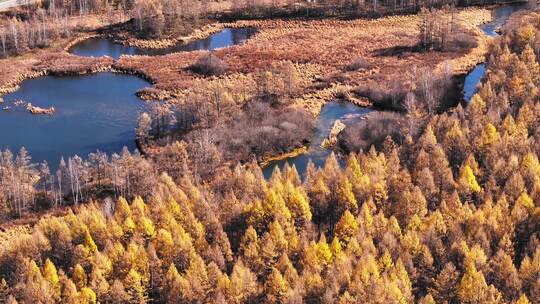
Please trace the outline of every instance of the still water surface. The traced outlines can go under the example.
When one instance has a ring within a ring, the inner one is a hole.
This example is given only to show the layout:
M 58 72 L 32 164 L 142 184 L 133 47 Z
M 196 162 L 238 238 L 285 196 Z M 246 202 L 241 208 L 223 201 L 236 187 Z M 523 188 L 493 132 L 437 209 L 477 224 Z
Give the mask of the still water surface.
M 67 157 L 75 155 L 84 156 L 99 149 L 109 153 L 121 151 L 123 146 L 127 146 L 131 150 L 135 148 L 135 130 L 138 114 L 145 109 L 145 104 L 135 94 L 138 90 L 151 85 L 138 77 L 120 74 L 101 73 L 91 75 L 72 77 L 59 77 L 47 76 L 24 81 L 19 90 L 3 97 L 5 101 L 0 107 L 10 106 L 10 110 L 0 110 L 0 149 L 10 148 L 14 152 L 24 146 L 29 152 L 35 162 L 47 161 L 52 168 L 56 168 L 62 156 Z M 53 115 L 33 115 L 27 112 L 22 105 L 18 107 L 12 103 L 18 99 L 43 108 L 55 107 L 56 111 Z
M 104 38 L 96 38 L 83 41 L 73 46 L 69 51 L 73 54 L 87 57 L 91 57 L 109 56 L 117 60 L 122 55 L 147 55 L 149 56 L 164 55 L 177 52 L 203 50 L 213 50 L 239 44 L 253 36 L 258 31 L 254 28 L 227 28 L 204 39 L 192 41 L 186 44 L 179 44 L 171 48 L 157 49 L 148 49 L 122 45 L 115 43 L 110 39 Z
M 110 73 L 99 73 L 91 75 L 70 77 L 58 77 L 48 76 L 24 81 L 19 90 L 3 97 L 6 103 L 0 104 L 0 149 L 10 149 L 17 152 L 23 145 L 30 153 L 34 162 L 47 161 L 52 168 L 56 168 L 61 158 L 76 155 L 85 156 L 97 150 L 109 153 L 119 152 L 125 146 L 131 150 L 135 149 L 135 129 L 138 116 L 147 107 L 135 94 L 138 90 L 151 85 L 145 81 L 134 76 Z M 241 28 L 237 29 L 225 29 L 204 39 L 194 41 L 171 48 L 156 50 L 122 46 L 107 39 L 89 39 L 74 46 L 69 52 L 77 55 L 97 57 L 107 55 L 117 59 L 123 54 L 136 55 L 161 55 L 180 51 L 211 50 L 231 46 L 241 43 L 256 33 L 255 28 Z M 31 115 L 21 106 L 13 105 L 18 99 L 43 108 L 55 107 L 56 111 L 53 115 Z

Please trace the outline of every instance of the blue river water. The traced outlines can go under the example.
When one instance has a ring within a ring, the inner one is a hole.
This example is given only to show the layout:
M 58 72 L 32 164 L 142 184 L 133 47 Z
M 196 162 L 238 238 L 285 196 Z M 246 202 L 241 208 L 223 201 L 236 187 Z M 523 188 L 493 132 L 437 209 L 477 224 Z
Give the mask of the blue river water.
M 511 15 L 516 12 L 522 10 L 527 9 L 527 4 L 519 3 L 521 4 L 516 4 L 501 6 L 492 10 L 492 21 L 481 26 L 481 28 L 485 34 L 491 37 L 494 37 L 498 35 L 498 31 L 506 22 Z M 472 97 L 477 91 L 480 83 L 486 72 L 486 67 L 485 63 L 481 63 L 468 73 L 465 79 L 463 90 L 463 99 L 468 103 Z
M 15 153 L 23 146 L 28 150 L 34 161 L 47 161 L 52 168 L 57 166 L 62 156 L 67 157 L 75 155 L 84 156 L 99 149 L 104 152 L 118 152 L 125 146 L 131 149 L 135 149 L 135 130 L 138 114 L 145 109 L 145 104 L 135 95 L 136 91 L 150 85 L 146 81 L 134 76 L 109 73 L 101 73 L 91 75 L 71 77 L 59 77 L 47 76 L 24 81 L 16 92 L 3 97 L 5 101 L 0 107 L 10 107 L 5 110 L 0 110 L 0 149 L 10 148 Z M 43 108 L 55 107 L 56 112 L 52 115 L 33 115 L 27 112 L 25 108 L 14 104 L 18 99 Z
M 341 120 L 345 125 L 353 123 L 373 110 L 366 108 L 362 108 L 347 102 L 329 102 L 324 105 L 322 109 L 316 125 L 316 129 L 307 152 L 297 156 L 271 162 L 263 170 L 264 178 L 269 178 L 276 166 L 282 170 L 286 163 L 295 166 L 299 174 L 302 176 L 306 170 L 309 161 L 311 160 L 318 169 L 323 166 L 327 157 L 331 154 L 331 150 L 321 147 L 323 140 L 328 137 L 331 128 L 336 120 Z
M 77 155 L 84 157 L 98 150 L 109 153 L 120 152 L 124 145 L 131 150 L 135 149 L 135 131 L 138 115 L 146 109 L 146 104 L 135 95 L 137 91 L 151 85 L 143 79 L 133 76 L 111 73 L 99 73 L 90 75 L 67 77 L 47 76 L 24 81 L 16 92 L 3 96 L 4 103 L 0 103 L 0 150 L 9 149 L 16 153 L 22 146 L 27 149 L 35 162 L 47 161 L 51 168 L 56 168 L 61 158 Z M 107 55 L 118 59 L 122 54 L 139 55 L 164 55 L 172 52 L 202 50 L 211 50 L 241 43 L 253 35 L 257 29 L 249 28 L 225 29 L 205 39 L 193 41 L 187 44 L 182 44 L 173 48 L 154 50 L 122 46 L 107 39 L 89 39 L 74 46 L 70 51 L 76 55 L 97 57 Z M 56 112 L 52 115 L 31 115 L 23 106 L 28 102 L 43 108 L 55 107 Z M 16 101 L 24 101 L 20 105 L 16 105 Z

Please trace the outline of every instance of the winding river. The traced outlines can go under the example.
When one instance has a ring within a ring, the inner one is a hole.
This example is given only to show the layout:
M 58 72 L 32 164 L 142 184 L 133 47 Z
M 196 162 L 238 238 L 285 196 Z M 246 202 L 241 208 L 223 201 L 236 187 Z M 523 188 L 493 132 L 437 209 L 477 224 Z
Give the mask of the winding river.
M 26 147 L 35 162 L 47 161 L 51 167 L 55 168 L 61 158 L 76 155 L 85 156 L 89 153 L 99 150 L 110 153 L 120 151 L 123 146 L 133 149 L 135 145 L 135 136 L 134 131 L 138 114 L 145 109 L 145 104 L 136 97 L 135 92 L 150 85 L 145 81 L 134 76 L 110 73 L 70 77 L 58 77 L 48 76 L 24 81 L 16 92 L 4 96 L 5 103 L 0 103 L 0 149 L 9 148 L 13 151 L 18 151 L 22 146 Z M 171 48 L 158 50 L 144 49 L 119 45 L 107 39 L 90 39 L 75 45 L 69 52 L 82 56 L 110 56 L 117 59 L 122 55 L 161 55 L 174 52 L 200 50 L 211 50 L 241 43 L 257 32 L 251 28 L 226 29 L 207 38 Z M 330 151 L 321 147 L 322 140 L 328 136 L 329 131 L 335 120 L 340 119 L 347 125 L 355 121 L 372 110 L 358 107 L 348 103 L 328 102 L 322 109 L 310 147 L 305 154 L 273 162 L 263 169 L 265 177 L 269 177 L 276 166 L 282 167 L 285 163 L 294 164 L 302 176 L 310 159 L 317 166 L 322 166 Z M 509 5 L 494 9 L 494 21 L 481 27 L 487 35 L 493 36 L 513 12 L 523 9 L 525 5 Z M 485 72 L 485 64 L 480 64 L 466 76 L 464 87 L 464 97 L 467 101 L 476 92 L 476 88 Z M 52 116 L 44 115 L 31 115 L 23 107 L 14 105 L 19 99 L 44 108 L 55 107 L 56 111 Z
M 322 167 L 327 157 L 330 155 L 331 151 L 321 147 L 322 140 L 327 137 L 335 120 L 341 120 L 347 125 L 355 122 L 360 117 L 372 111 L 365 108 L 360 108 L 351 104 L 335 102 L 329 102 L 323 108 L 318 119 L 316 130 L 310 146 L 306 153 L 296 156 L 270 162 L 263 170 L 265 178 L 271 177 L 272 173 L 276 166 L 283 168 L 285 164 L 294 165 L 301 176 L 303 176 L 310 159 L 316 167 Z M 526 4 L 513 4 L 498 7 L 493 9 L 491 22 L 485 24 L 481 27 L 485 34 L 492 37 L 498 35 L 497 32 L 505 23 L 512 13 L 528 8 Z M 468 73 L 465 79 L 463 91 L 463 99 L 468 102 L 472 96 L 476 93 L 477 87 L 485 73 L 485 64 L 483 63 L 478 65 Z M 345 119 L 348 117 L 354 117 L 354 119 Z
M 492 21 L 481 26 L 481 28 L 485 34 L 491 37 L 497 36 L 499 30 L 505 23 L 513 13 L 522 10 L 527 9 L 527 4 L 520 3 L 518 4 L 506 5 L 493 9 L 492 14 Z M 486 70 L 486 63 L 481 63 L 468 73 L 465 79 L 463 90 L 463 99 L 467 102 L 469 102 L 473 95 L 477 92 L 478 86 L 485 74 Z
M 63 77 L 47 76 L 23 81 L 17 91 L 2 97 L 4 102 L 0 103 L 0 151 L 8 148 L 15 153 L 22 147 L 26 148 L 32 157 L 33 162 L 46 161 L 52 169 L 57 168 L 61 158 L 77 155 L 85 157 L 89 154 L 98 150 L 109 153 L 120 152 L 124 145 L 131 150 L 135 149 L 135 130 L 138 116 L 147 106 L 134 94 L 139 90 L 151 85 L 144 80 L 134 76 L 105 72 L 90 75 Z M 201 50 L 211 50 L 241 43 L 257 32 L 251 28 L 239 28 L 237 29 L 225 29 L 206 38 L 171 48 L 159 50 L 150 50 L 123 46 L 106 39 L 90 39 L 75 45 L 69 52 L 82 56 L 110 56 L 117 59 L 122 55 L 161 55 L 173 52 Z M 32 115 L 25 108 L 26 101 L 42 108 L 55 107 L 54 115 Z

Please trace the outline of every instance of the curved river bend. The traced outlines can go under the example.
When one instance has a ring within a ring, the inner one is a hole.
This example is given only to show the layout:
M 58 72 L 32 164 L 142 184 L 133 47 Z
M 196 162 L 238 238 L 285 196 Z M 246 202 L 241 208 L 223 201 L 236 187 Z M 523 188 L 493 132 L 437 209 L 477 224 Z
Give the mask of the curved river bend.
M 104 38 L 92 38 L 81 42 L 73 46 L 68 52 L 80 56 L 90 57 L 109 56 L 117 60 L 122 55 L 146 55 L 151 56 L 164 55 L 177 52 L 181 52 L 201 50 L 214 50 L 239 44 L 247 40 L 258 31 L 254 28 L 226 28 L 221 31 L 211 35 L 208 38 L 192 41 L 185 44 L 179 44 L 173 47 L 160 49 L 148 49 L 122 45 L 114 42 L 110 39 Z
M 516 4 L 503 6 L 496 8 L 492 11 L 492 15 L 493 21 L 482 25 L 481 28 L 487 36 L 494 37 L 498 35 L 498 31 L 506 22 L 513 13 L 522 10 L 527 9 L 527 4 L 521 4 Z M 486 67 L 485 63 L 481 63 L 468 73 L 465 79 L 463 90 L 463 99 L 468 103 L 472 97 L 477 91 L 480 83 L 486 72 Z
M 4 102 L 0 104 L 0 151 L 9 148 L 15 153 L 22 147 L 26 148 L 35 162 L 47 161 L 52 169 L 56 169 L 61 158 L 77 155 L 84 157 L 97 150 L 109 153 L 120 152 L 124 145 L 131 150 L 135 149 L 135 130 L 139 113 L 146 109 L 146 104 L 137 97 L 134 93 L 150 84 L 138 77 L 107 72 L 81 76 L 65 77 L 47 76 L 23 81 L 16 92 L 3 96 Z M 242 43 L 257 31 L 252 28 L 240 28 L 238 29 L 226 29 L 207 38 L 172 48 L 157 50 L 142 49 L 122 46 L 106 39 L 91 39 L 75 45 L 70 51 L 76 55 L 87 56 L 102 56 L 106 55 L 117 58 L 124 54 L 135 55 L 161 55 L 173 52 L 199 50 L 210 50 Z M 53 115 L 31 115 L 25 108 L 23 103 L 17 106 L 17 101 L 23 101 L 42 108 L 54 107 L 56 111 Z
M 109 73 L 99 73 L 93 75 L 70 77 L 55 77 L 49 76 L 24 81 L 19 90 L 4 97 L 5 102 L 0 107 L 12 107 L 6 111 L 0 111 L 0 149 L 10 148 L 15 152 L 24 145 L 37 162 L 46 160 L 52 167 L 56 166 L 62 156 L 67 157 L 75 154 L 84 156 L 99 149 L 106 152 L 118 152 L 124 146 L 134 149 L 135 141 L 134 130 L 138 114 L 145 109 L 145 105 L 135 95 L 136 91 L 150 84 L 134 76 Z M 91 39 L 75 45 L 69 52 L 82 56 L 110 56 L 117 59 L 122 55 L 162 55 L 174 52 L 200 50 L 211 50 L 241 43 L 257 32 L 255 28 L 226 29 L 207 38 L 171 48 L 158 50 L 144 49 L 119 45 L 107 39 Z M 272 162 L 264 169 L 265 176 L 269 177 L 276 166 L 282 167 L 287 162 L 296 166 L 299 173 L 303 174 L 310 158 L 317 167 L 323 164 L 330 151 L 320 147 L 322 140 L 327 136 L 334 121 L 341 118 L 346 124 L 371 111 L 350 104 L 333 102 L 329 102 L 322 109 L 315 134 L 308 152 L 299 156 Z M 493 36 L 513 12 L 523 9 L 524 5 L 511 5 L 494 9 L 494 21 L 482 27 L 486 34 Z M 485 71 L 485 66 L 481 64 L 467 75 L 464 87 L 464 97 L 467 101 L 476 92 L 476 88 Z M 12 104 L 17 100 L 22 100 L 40 107 L 55 107 L 56 113 L 52 116 L 32 115 Z

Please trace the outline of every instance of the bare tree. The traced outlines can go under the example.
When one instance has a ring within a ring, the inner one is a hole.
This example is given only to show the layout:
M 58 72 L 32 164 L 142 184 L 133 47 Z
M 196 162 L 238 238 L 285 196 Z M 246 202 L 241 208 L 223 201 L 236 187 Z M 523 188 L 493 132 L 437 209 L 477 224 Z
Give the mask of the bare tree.
M 17 26 L 17 22 L 15 19 L 11 19 L 9 25 L 11 34 L 14 45 L 14 47 L 17 53 L 19 52 L 19 31 Z

